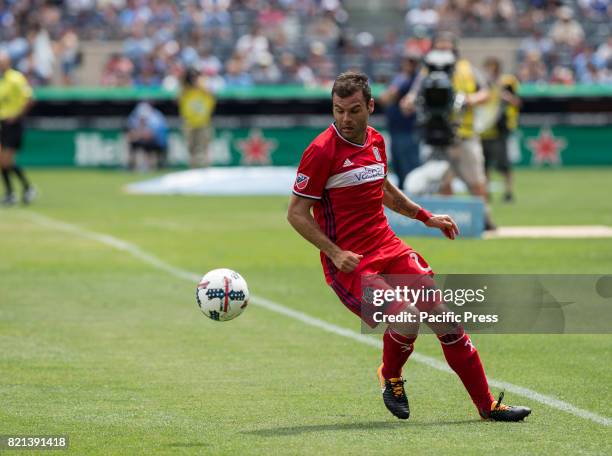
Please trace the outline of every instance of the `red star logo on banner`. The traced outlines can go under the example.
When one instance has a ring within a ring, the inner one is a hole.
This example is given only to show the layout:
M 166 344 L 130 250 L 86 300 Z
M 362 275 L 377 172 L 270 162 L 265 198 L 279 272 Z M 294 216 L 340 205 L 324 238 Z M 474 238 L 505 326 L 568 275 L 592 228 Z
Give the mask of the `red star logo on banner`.
M 554 165 L 559 165 L 561 162 L 560 152 L 565 149 L 567 144 L 565 140 L 554 137 L 550 128 L 541 129 L 537 138 L 532 138 L 528 140 L 527 144 L 532 153 L 532 163 L 539 165 L 544 163 L 548 163 Z
M 249 131 L 249 136 L 245 139 L 237 141 L 237 146 L 242 156 L 241 163 L 247 165 L 267 165 L 272 164 L 271 157 L 272 152 L 276 149 L 277 145 L 276 140 L 267 140 L 262 134 L 261 130 L 257 129 L 253 129 Z

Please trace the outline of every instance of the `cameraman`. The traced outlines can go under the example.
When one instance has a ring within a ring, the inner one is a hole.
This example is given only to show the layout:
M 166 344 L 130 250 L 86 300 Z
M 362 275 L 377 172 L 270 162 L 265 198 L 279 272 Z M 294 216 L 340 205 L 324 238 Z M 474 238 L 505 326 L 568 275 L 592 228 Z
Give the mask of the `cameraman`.
M 466 59 L 458 58 L 458 49 L 456 37 L 450 32 L 441 32 L 434 40 L 431 52 L 425 57 L 424 68 L 410 91 L 402 100 L 400 104 L 405 114 L 417 111 L 426 147 L 431 150 L 429 160 L 442 160 L 448 163 L 439 179 L 438 192 L 445 194 L 452 194 L 451 183 L 455 175 L 465 182 L 471 194 L 482 198 L 485 205 L 485 230 L 494 230 L 495 226 L 491 219 L 490 212 L 486 199 L 486 182 L 483 153 L 480 138 L 474 127 L 474 107 L 486 102 L 490 95 L 486 81 Z M 442 91 L 428 90 L 431 88 L 444 87 L 444 74 L 448 82 L 448 100 L 438 96 Z M 431 93 L 435 93 L 433 101 L 424 98 Z

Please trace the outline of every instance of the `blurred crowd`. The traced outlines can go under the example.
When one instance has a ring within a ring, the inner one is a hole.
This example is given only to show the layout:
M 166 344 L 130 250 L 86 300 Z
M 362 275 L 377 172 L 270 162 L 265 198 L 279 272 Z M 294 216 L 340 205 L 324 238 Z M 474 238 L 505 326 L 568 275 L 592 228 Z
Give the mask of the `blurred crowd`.
M 138 86 L 176 88 L 187 68 L 197 68 L 215 88 L 287 83 L 317 85 L 329 83 L 339 71 L 358 67 L 378 82 L 388 82 L 405 51 L 427 52 L 433 34 L 439 30 L 460 30 L 463 36 L 507 36 L 522 37 L 518 58 L 517 73 L 523 82 L 590 83 L 610 83 L 612 78 L 612 0 L 581 0 L 563 3 L 557 0 L 396 0 L 395 9 L 405 15 L 405 29 L 388 32 L 383 38 L 356 29 L 345 0 L 0 0 L 0 46 L 8 51 L 15 65 L 35 85 L 50 84 L 55 67 L 60 69 L 62 83 L 116 86 Z M 121 48 L 108 59 L 99 81 L 76 81 L 75 70 L 82 60 L 82 41 L 100 41 L 121 40 Z
M 612 84 L 612 6 L 610 0 L 583 0 L 578 2 L 580 8 L 576 9 L 563 5 L 549 11 L 551 15 L 548 21 L 535 22 L 531 24 L 527 36 L 521 40 L 519 52 L 519 66 L 517 72 L 522 82 L 539 83 L 551 83 L 569 85 L 580 83 Z

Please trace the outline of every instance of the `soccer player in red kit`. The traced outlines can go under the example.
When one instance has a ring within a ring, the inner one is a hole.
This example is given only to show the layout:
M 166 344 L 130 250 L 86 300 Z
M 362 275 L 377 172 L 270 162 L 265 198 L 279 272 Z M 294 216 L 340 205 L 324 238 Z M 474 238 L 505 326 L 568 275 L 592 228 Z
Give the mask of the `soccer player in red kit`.
M 441 230 L 446 237 L 452 240 L 460 233 L 457 226 L 449 215 L 433 215 L 413 202 L 387 179 L 387 160 L 384 140 L 381 134 L 367 124 L 374 107 L 367 76 L 361 73 L 349 72 L 337 76 L 332 91 L 332 98 L 334 122 L 311 143 L 302 156 L 294 186 L 287 219 L 297 232 L 321 251 L 320 256 L 326 280 L 347 308 L 356 314 L 371 326 L 375 326 L 370 315 L 364 314 L 362 303 L 362 276 L 377 274 L 407 274 L 428 277 L 434 273 L 425 260 L 396 236 L 389 226 L 384 211 L 385 206 L 405 216 L 419 220 L 429 227 Z M 486 376 L 477 351 L 462 327 L 448 333 L 436 331 L 447 362 L 460 378 L 482 418 L 500 421 L 516 421 L 524 419 L 530 412 L 529 408 L 510 406 L 501 403 L 502 395 L 496 402 L 489 389 Z M 412 352 L 416 335 L 406 331 L 401 326 L 389 325 L 384 332 L 382 362 L 378 372 L 385 405 L 392 414 L 401 419 L 409 418 L 409 406 L 401 370 Z

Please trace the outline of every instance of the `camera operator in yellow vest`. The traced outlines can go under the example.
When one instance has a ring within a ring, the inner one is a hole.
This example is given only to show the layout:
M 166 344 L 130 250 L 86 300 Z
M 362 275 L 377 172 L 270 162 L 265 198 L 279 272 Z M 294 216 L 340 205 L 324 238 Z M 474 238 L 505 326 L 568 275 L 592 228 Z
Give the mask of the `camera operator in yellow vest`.
M 517 128 L 521 101 L 517 94 L 519 86 L 518 79 L 512 74 L 502 74 L 502 68 L 501 61 L 495 57 L 488 57 L 483 64 L 491 89 L 491 98 L 487 104 L 493 114 L 491 125 L 481 133 L 484 156 L 485 170 L 488 181 L 490 177 L 490 170 L 493 166 L 504 176 L 504 202 L 512 202 L 514 198 L 513 191 L 510 152 L 511 143 L 514 139 L 513 134 Z
M 183 121 L 184 135 L 190 158 L 190 168 L 209 166 L 209 158 L 208 147 L 213 135 L 211 124 L 211 118 L 216 105 L 216 99 L 211 89 L 207 86 L 205 78 L 195 69 L 188 69 L 184 77 L 178 101 L 180 115 Z
M 407 190 L 411 190 L 411 178 L 416 177 L 420 181 L 427 181 L 420 188 L 445 194 L 452 194 L 451 184 L 454 177 L 459 177 L 466 185 L 472 195 L 480 197 L 485 205 L 485 230 L 495 229 L 488 206 L 483 152 L 480 137 L 476 129 L 475 107 L 487 102 L 490 96 L 487 82 L 468 60 L 458 57 L 457 41 L 454 35 L 448 32 L 442 32 L 434 38 L 432 50 L 425 58 L 423 71 L 408 94 L 399 103 L 405 113 L 417 112 L 417 118 L 421 118 L 422 152 L 425 163 L 422 168 L 414 171 L 407 177 Z M 447 79 L 448 101 L 442 96 L 444 85 L 444 74 Z M 432 173 L 423 173 L 431 165 Z M 441 166 L 432 167 L 434 163 Z

